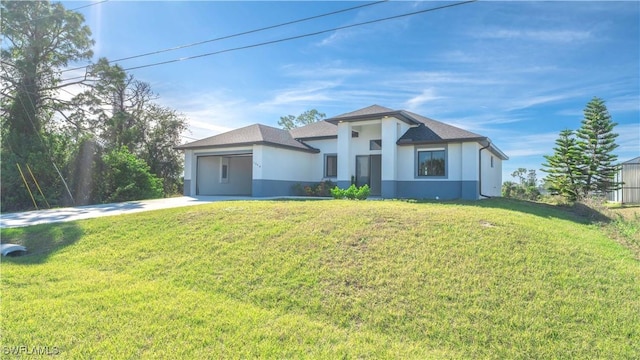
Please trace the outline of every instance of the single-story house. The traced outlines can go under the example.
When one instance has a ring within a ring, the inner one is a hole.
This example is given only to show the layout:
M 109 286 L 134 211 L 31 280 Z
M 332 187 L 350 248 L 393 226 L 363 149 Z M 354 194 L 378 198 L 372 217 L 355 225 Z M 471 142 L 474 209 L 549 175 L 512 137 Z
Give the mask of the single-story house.
M 608 200 L 625 204 L 636 204 L 640 203 L 640 157 L 636 157 L 636 158 L 626 161 L 620 164 L 620 169 L 615 177 L 615 181 L 622 184 L 620 189 L 613 191 L 608 194 Z
M 359 186 L 367 184 L 371 187 L 371 196 L 387 198 L 446 199 L 478 199 L 491 196 L 500 196 L 502 180 L 502 161 L 509 159 L 489 138 L 405 110 L 395 110 L 375 105 L 290 130 L 284 130 L 260 124 L 251 125 L 176 147 L 185 151 L 184 195 L 245 195 L 263 197 L 292 195 L 295 185 L 308 185 L 329 179 L 343 189 L 354 183 Z

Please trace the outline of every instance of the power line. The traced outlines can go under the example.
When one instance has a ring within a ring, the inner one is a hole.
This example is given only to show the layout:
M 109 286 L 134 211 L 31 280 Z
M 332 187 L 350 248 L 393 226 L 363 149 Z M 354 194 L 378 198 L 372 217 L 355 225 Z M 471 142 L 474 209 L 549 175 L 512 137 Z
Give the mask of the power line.
M 382 0 L 375 2 L 356 6 L 309 17 L 278 24 L 242 32 L 206 40 L 193 43 L 160 50 L 154 51 L 113 60 L 110 62 L 117 62 L 122 61 L 168 52 L 195 46 L 217 41 L 224 40 L 254 33 L 303 22 L 337 14 L 379 4 L 389 0 Z M 75 68 L 67 69 L 60 72 L 66 72 L 84 68 L 87 66 L 81 66 Z
M 425 13 L 452 7 L 463 5 L 478 1 L 476 0 L 470 0 L 452 4 L 444 5 L 432 8 L 402 14 L 343 26 L 333 28 L 279 39 L 243 46 L 216 51 L 207 53 L 170 60 L 143 65 L 131 67 L 123 69 L 125 71 L 138 69 L 162 65 L 189 60 L 230 52 L 264 46 L 318 35 L 325 33 L 342 30 L 355 27 L 376 23 Z M 62 80 L 60 81 L 65 81 L 83 78 L 83 75 Z
M 97 2 L 86 5 L 71 9 L 65 10 L 68 11 L 73 11 L 88 7 L 93 6 L 104 3 L 110 1 L 108 0 L 104 0 Z M 49 14 L 51 15 L 47 15 L 34 19 L 29 19 L 18 22 L 21 24 L 27 22 L 34 22 L 43 19 L 53 16 L 55 15 L 53 14 Z
M 96 5 L 110 1 L 108 0 L 103 0 L 98 2 L 97 2 L 75 8 L 68 10 L 69 11 L 73 11 L 88 7 Z
M 203 54 L 186 57 L 160 62 L 144 65 L 126 68 L 125 71 L 132 70 L 161 65 L 204 57 L 235 51 L 258 47 L 283 42 L 294 40 L 307 37 L 319 35 L 324 33 L 342 30 L 389 20 L 405 17 L 452 7 L 478 1 L 476 0 L 467 1 L 451 4 L 423 10 L 397 15 L 358 23 L 314 32 L 265 42 L 222 50 Z

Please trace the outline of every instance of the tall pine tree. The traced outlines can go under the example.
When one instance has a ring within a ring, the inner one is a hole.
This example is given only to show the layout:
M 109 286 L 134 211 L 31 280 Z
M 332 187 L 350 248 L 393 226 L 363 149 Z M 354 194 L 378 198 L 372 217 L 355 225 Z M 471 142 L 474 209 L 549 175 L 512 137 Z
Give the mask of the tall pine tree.
M 67 104 L 56 96 L 58 91 L 75 83 L 61 80 L 61 70 L 71 64 L 92 58 L 92 42 L 90 29 L 85 24 L 81 14 L 66 9 L 59 3 L 52 4 L 48 1 L 0 1 L 1 19 L 0 23 L 3 45 L 0 50 L 2 70 L 0 76 L 0 123 L 2 130 L 0 154 L 0 207 L 2 211 L 30 209 L 34 207 L 17 166 L 29 167 L 43 192 L 44 200 L 37 194 L 36 201 L 41 204 L 57 204 L 62 198 L 62 185 L 58 170 L 64 168 L 67 161 L 70 144 L 67 139 L 55 133 L 54 113 L 64 113 Z M 32 189 L 36 188 L 34 182 L 29 182 Z
M 584 182 L 584 177 L 580 168 L 581 164 L 581 157 L 577 142 L 573 135 L 573 131 L 567 129 L 560 132 L 559 138 L 555 142 L 554 154 L 550 156 L 546 155 L 544 156 L 547 162 L 541 165 L 546 168 L 542 170 L 548 173 L 546 181 L 549 185 L 549 190 L 562 195 L 572 200 L 578 199 L 581 195 Z
M 581 153 L 581 170 L 584 177 L 584 184 L 582 188 L 582 195 L 587 195 L 590 193 L 602 194 L 619 188 L 620 184 L 615 182 L 615 175 L 619 168 L 615 163 L 618 157 L 613 152 L 618 146 L 615 141 L 618 134 L 614 133 L 613 128 L 618 124 L 613 122 L 609 113 L 602 99 L 595 97 L 586 105 L 584 112 L 584 118 L 580 129 L 576 131 L 577 145 Z

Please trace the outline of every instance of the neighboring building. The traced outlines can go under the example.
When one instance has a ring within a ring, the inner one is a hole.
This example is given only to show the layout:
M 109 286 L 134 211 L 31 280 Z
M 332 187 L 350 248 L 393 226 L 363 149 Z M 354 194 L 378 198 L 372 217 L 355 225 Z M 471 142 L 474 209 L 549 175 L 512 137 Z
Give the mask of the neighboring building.
M 486 137 L 406 111 L 398 111 L 375 105 L 288 131 L 258 124 L 234 130 L 177 147 L 185 151 L 185 195 L 248 195 L 259 197 L 292 195 L 294 184 L 307 185 L 329 179 L 345 189 L 354 181 L 358 186 L 369 184 L 372 195 L 385 198 L 478 199 L 484 196 L 500 196 L 502 180 L 502 161 L 509 158 Z
M 610 201 L 622 203 L 631 203 L 636 204 L 640 203 L 640 156 L 622 163 L 620 171 L 616 175 L 615 181 L 622 184 L 621 189 L 608 193 L 608 200 Z

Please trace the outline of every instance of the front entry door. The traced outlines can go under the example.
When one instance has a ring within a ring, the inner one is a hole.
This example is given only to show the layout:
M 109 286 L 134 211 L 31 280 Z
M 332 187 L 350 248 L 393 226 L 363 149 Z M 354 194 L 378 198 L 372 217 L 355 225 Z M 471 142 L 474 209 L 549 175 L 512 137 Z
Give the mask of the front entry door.
M 381 192 L 381 155 L 360 155 L 356 157 L 356 186 L 360 187 L 366 184 L 370 187 L 371 190 L 370 195 L 375 196 L 380 196 Z

